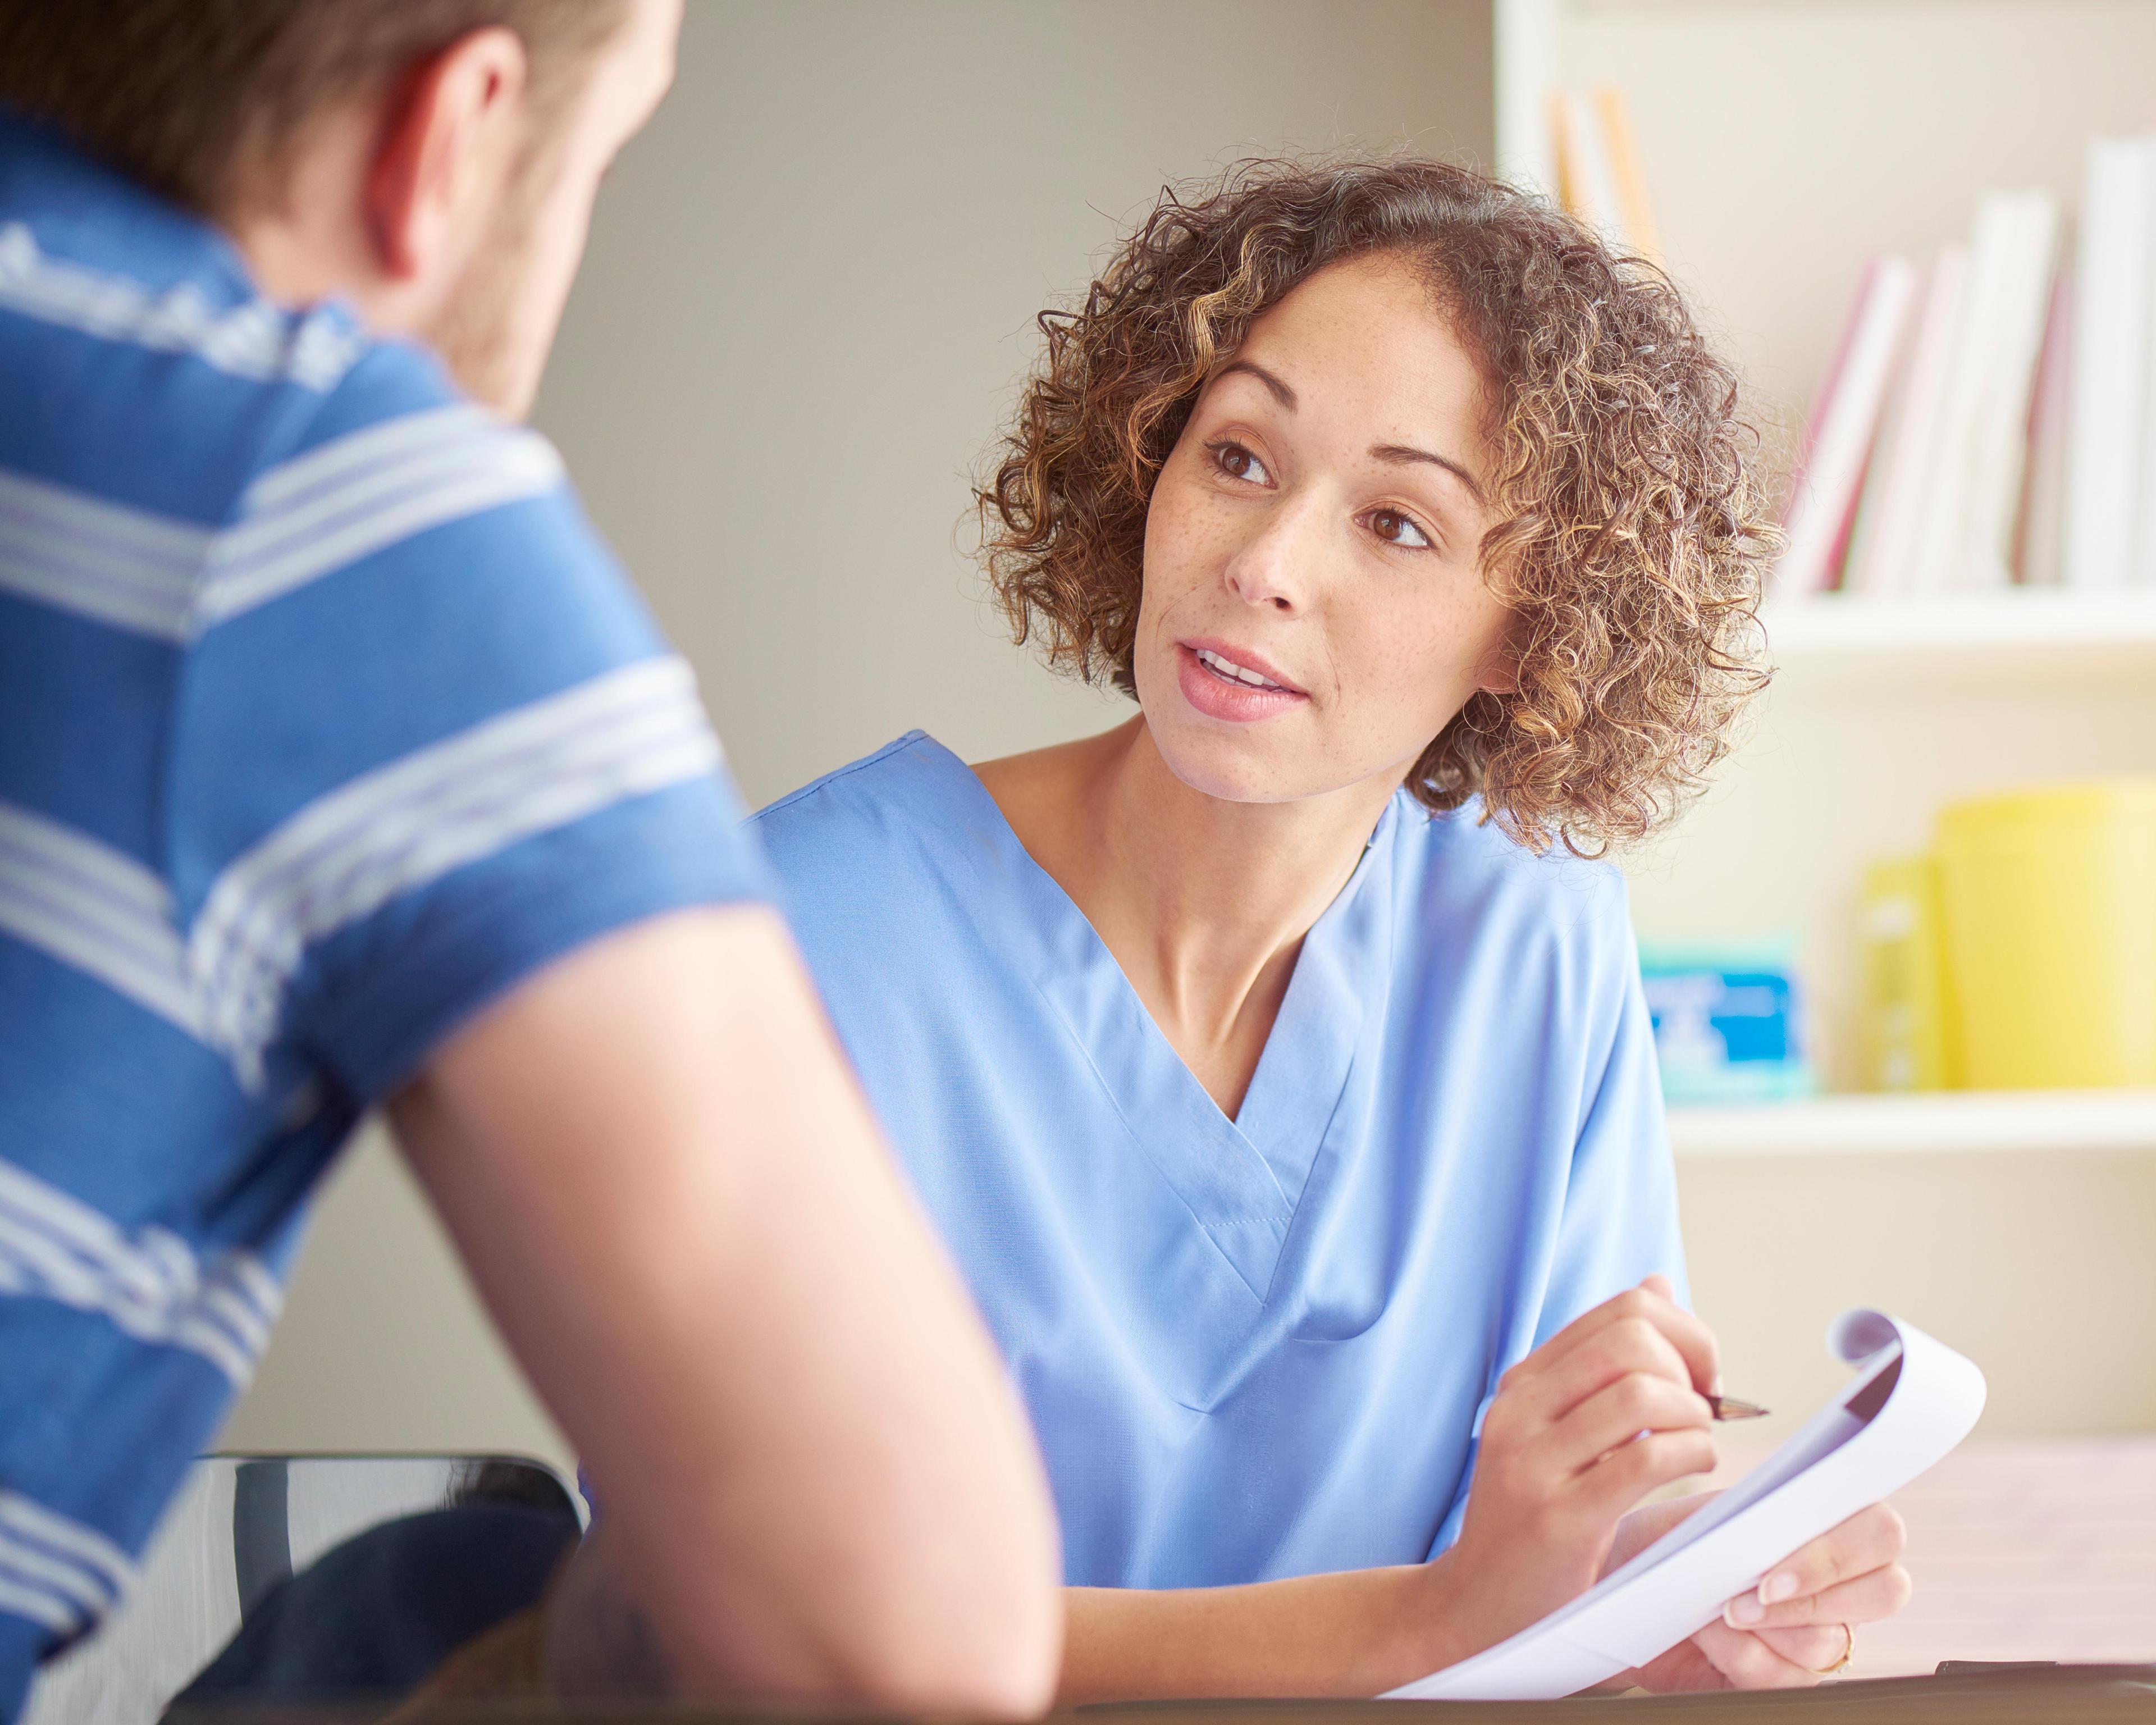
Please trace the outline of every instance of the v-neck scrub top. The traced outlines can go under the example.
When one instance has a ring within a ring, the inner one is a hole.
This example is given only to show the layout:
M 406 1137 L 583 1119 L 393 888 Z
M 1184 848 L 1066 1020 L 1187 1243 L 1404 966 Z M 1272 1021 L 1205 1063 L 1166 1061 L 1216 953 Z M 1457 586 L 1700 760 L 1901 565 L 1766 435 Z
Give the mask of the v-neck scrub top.
M 1456 1535 L 1481 1410 L 1503 1371 L 1583 1312 L 1657 1270 L 1682 1281 L 1672 1168 L 1621 877 L 1609 865 L 1529 853 L 1468 811 L 1433 819 L 1403 793 L 1387 807 L 1350 880 L 1311 931 L 1238 1117 L 1227 1119 L 1167 1040 L 1081 911 L 1026 852 L 973 773 L 918 732 L 773 805 L 756 818 L 799 940 L 874 1106 L 987 1317 L 1034 1422 L 1060 1516 L 1070 1584 L 1158 1588 L 1231 1584 L 1427 1558 Z

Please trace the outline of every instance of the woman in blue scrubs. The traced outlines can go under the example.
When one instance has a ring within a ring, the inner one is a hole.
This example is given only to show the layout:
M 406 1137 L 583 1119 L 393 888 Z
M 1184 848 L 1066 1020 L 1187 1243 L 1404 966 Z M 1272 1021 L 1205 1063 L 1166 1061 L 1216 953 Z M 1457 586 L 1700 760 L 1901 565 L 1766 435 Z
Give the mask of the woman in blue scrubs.
M 1382 1692 L 1493 1643 L 1573 1594 L 1677 1512 L 1631 1512 L 1653 1487 L 1712 1466 L 1712 1339 L 1685 1311 L 1672 1173 L 1621 877 L 1586 853 L 1643 834 L 1717 757 L 1754 677 L 1743 665 L 1768 542 L 1724 368 L 1658 274 L 1614 259 L 1568 220 L 1458 169 L 1399 164 L 1244 169 L 1199 197 L 1167 198 L 1073 311 L 1044 317 L 1048 341 L 982 505 L 993 584 L 1014 626 L 1060 666 L 1134 696 L 1137 715 L 1102 737 L 972 768 L 917 732 L 778 803 L 758 817 L 801 939 L 870 1096 L 992 1323 L 1035 1423 L 1062 1517 L 1070 1594 L 1064 1697 Z M 1905 1594 L 1898 1522 L 1881 1509 L 1796 1555 L 1717 1624 L 1640 1674 L 1659 1687 L 1809 1682 Z

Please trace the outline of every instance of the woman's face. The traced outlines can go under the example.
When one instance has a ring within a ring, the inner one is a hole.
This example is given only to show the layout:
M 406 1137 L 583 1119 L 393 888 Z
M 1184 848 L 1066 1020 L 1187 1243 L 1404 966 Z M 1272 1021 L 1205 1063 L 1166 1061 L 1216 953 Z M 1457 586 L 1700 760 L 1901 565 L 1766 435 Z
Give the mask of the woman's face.
M 1377 257 L 1336 264 L 1312 276 L 1251 325 L 1241 348 L 1208 382 L 1154 489 L 1147 520 L 1142 602 L 1133 664 L 1137 694 L 1157 747 L 1177 777 L 1199 791 L 1238 802 L 1288 802 L 1371 782 L 1396 788 L 1417 757 L 1477 689 L 1508 687 L 1507 614 L 1482 579 L 1478 560 L 1487 476 L 1482 379 L 1418 274 L 1399 259 Z

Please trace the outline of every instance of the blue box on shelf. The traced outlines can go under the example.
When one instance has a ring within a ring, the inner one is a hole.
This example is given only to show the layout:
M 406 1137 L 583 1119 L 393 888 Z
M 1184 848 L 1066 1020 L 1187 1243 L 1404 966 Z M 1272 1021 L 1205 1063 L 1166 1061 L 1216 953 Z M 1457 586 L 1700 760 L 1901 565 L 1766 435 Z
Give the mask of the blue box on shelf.
M 1641 947 L 1642 985 L 1652 1020 L 1665 1097 L 1671 1105 L 1736 1104 L 1794 1099 L 1814 1094 L 1817 1080 L 1805 1053 L 1801 1021 L 1801 992 L 1789 943 L 1775 942 L 1748 945 L 1675 947 Z

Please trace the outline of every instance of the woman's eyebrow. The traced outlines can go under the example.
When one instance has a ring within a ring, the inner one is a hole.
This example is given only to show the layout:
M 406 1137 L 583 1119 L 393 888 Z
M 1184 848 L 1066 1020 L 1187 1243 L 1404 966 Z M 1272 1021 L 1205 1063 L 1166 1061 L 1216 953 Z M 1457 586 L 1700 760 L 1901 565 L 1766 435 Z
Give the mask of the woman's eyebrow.
M 1276 374 L 1254 362 L 1245 359 L 1235 359 L 1223 366 L 1215 376 L 1216 379 L 1237 372 L 1247 373 L 1260 381 L 1283 408 L 1291 412 L 1297 408 L 1298 400 L 1296 392 Z
M 1393 464 L 1425 463 L 1435 465 L 1453 475 L 1465 486 L 1479 506 L 1485 501 L 1481 488 L 1469 470 L 1460 464 L 1445 456 L 1410 446 L 1394 444 L 1373 445 L 1370 452 L 1373 459 Z

